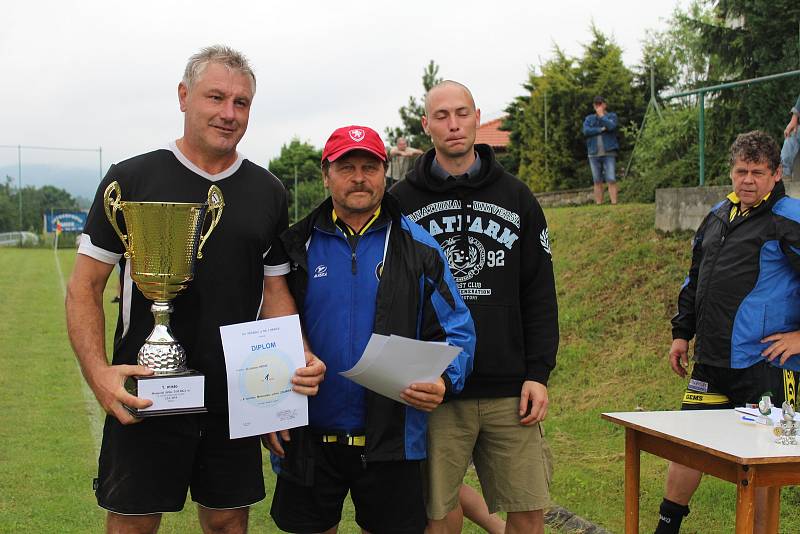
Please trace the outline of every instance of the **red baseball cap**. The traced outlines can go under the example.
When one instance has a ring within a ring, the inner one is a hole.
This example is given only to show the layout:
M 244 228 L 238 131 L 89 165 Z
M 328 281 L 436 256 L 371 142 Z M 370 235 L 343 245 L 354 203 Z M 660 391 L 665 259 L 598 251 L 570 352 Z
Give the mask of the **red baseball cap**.
M 322 155 L 322 161 L 326 160 L 333 162 L 348 152 L 354 150 L 365 150 L 375 155 L 382 161 L 386 162 L 386 150 L 383 142 L 378 133 L 369 127 L 352 125 L 336 129 L 331 135 L 325 144 Z

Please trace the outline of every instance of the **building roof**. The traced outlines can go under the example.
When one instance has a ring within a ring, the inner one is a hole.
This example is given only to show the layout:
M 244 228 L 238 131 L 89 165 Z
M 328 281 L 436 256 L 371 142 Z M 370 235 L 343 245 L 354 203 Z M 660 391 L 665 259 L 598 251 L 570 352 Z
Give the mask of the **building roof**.
M 476 143 L 482 143 L 490 145 L 493 148 L 504 148 L 508 146 L 510 138 L 510 132 L 501 130 L 499 129 L 504 119 L 503 117 L 481 124 L 476 133 Z

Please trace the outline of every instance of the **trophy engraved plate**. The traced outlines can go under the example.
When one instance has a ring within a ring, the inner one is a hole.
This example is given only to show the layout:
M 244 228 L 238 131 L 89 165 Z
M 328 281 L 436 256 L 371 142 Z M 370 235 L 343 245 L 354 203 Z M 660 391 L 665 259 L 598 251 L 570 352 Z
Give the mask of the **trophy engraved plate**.
M 144 296 L 153 302 L 151 308 L 154 318 L 154 328 L 137 354 L 137 363 L 153 370 L 155 375 L 130 377 L 124 387 L 134 395 L 153 400 L 153 406 L 139 410 L 125 406 L 135 417 L 142 417 L 180 413 L 204 412 L 204 378 L 202 374 L 187 368 L 185 350 L 174 337 L 169 326 L 170 315 L 173 309 L 171 302 L 193 279 L 195 262 L 203 257 L 202 248 L 220 219 L 225 204 L 221 191 L 215 184 L 209 188 L 207 203 L 140 202 L 122 201 L 120 185 L 115 180 L 104 191 L 104 208 L 107 217 L 125 247 L 124 257 L 130 262 L 130 276 Z M 118 211 L 122 213 L 127 233 L 122 233 L 117 220 Z M 207 230 L 203 233 L 204 222 L 209 214 L 211 219 Z

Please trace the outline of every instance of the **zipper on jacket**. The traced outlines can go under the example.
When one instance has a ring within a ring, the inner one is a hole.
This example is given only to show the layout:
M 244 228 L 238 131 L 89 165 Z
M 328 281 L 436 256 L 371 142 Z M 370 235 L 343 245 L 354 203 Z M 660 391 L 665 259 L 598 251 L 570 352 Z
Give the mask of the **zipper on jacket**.
M 367 468 L 367 464 L 366 455 L 365 453 L 362 453 L 360 457 L 361 458 L 362 468 L 365 469 Z
M 356 265 L 356 255 L 355 248 L 352 248 L 351 255 L 351 271 L 354 276 L 357 272 Z
M 710 273 L 707 278 L 712 276 L 715 271 L 717 261 L 722 252 L 722 249 L 728 233 L 731 229 L 730 224 L 720 218 L 722 225 L 721 236 L 719 242 L 719 247 L 711 265 Z M 704 310 L 697 309 L 698 319 L 696 328 L 696 332 L 700 331 L 701 327 L 705 330 L 705 326 L 706 320 Z M 703 294 L 703 298 L 696 301 L 701 305 L 705 303 L 705 297 L 708 291 L 708 286 L 705 287 Z M 695 344 L 695 351 L 696 353 L 698 339 L 696 337 Z M 699 293 L 696 298 L 700 296 Z

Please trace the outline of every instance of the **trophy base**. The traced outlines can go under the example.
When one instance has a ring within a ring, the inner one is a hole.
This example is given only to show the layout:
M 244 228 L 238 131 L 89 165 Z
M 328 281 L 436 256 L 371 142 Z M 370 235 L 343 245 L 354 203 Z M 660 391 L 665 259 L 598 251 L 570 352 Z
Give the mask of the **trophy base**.
M 141 376 L 130 376 L 125 383 L 125 389 L 133 395 L 145 399 L 152 400 L 153 404 L 149 408 L 138 409 L 123 405 L 134 417 L 141 418 L 181 414 L 202 413 L 208 411 L 204 406 L 204 375 L 196 371 L 190 370 L 181 373 Z

